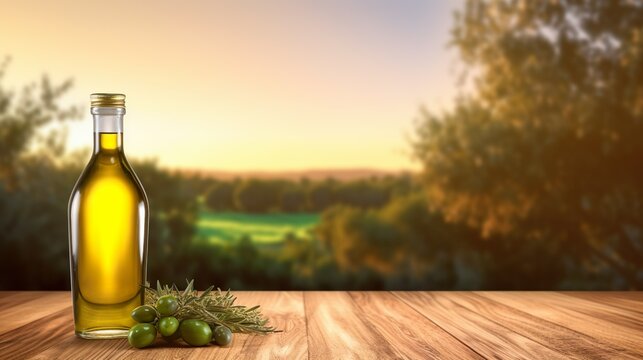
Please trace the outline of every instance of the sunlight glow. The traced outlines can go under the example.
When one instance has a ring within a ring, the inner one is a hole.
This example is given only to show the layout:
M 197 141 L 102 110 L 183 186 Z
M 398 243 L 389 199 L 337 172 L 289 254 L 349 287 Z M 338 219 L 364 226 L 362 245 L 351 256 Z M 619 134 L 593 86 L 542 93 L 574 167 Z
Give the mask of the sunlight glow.
M 87 106 L 90 92 L 121 92 L 126 94 L 125 149 L 131 158 L 157 158 L 162 165 L 174 167 L 237 170 L 276 170 L 366 167 L 384 169 L 412 168 L 407 138 L 421 104 L 437 111 L 449 107 L 454 96 L 456 73 L 451 60 L 456 57 L 446 49 L 451 13 L 460 2 L 403 1 L 399 2 L 358 1 L 302 2 L 296 1 L 207 3 L 136 2 L 114 1 L 107 6 L 101 2 L 0 2 L 0 55 L 13 57 L 6 78 L 10 85 L 19 86 L 38 79 L 41 73 L 49 74 L 55 82 L 71 77 L 76 81 L 67 101 Z M 72 149 L 92 146 L 92 125 L 87 107 L 86 117 L 70 126 L 69 144 Z

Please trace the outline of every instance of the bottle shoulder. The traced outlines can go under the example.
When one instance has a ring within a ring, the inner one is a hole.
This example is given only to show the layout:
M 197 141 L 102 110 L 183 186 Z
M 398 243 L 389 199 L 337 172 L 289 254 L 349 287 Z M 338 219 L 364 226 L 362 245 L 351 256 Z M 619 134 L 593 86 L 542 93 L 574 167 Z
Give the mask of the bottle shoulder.
M 93 193 L 113 192 L 115 194 L 126 192 L 146 203 L 147 205 L 147 198 L 143 186 L 125 157 L 122 153 L 120 154 L 94 154 L 81 174 L 72 192 L 71 200 L 82 192 L 88 197 Z

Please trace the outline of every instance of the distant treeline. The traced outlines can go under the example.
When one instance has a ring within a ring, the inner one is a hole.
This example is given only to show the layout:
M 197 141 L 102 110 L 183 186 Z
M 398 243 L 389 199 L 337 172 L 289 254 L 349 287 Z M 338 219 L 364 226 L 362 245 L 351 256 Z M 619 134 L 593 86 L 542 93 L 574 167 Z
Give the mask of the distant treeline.
M 345 205 L 362 209 L 379 208 L 388 203 L 391 199 L 411 193 L 420 189 L 419 183 L 414 181 L 410 174 L 396 176 L 390 175 L 380 177 L 376 176 L 365 179 L 345 181 L 339 181 L 331 178 L 321 181 L 304 179 L 298 180 L 240 179 L 227 181 L 202 179 L 199 187 L 203 189 L 203 199 L 206 207 L 213 211 L 234 211 L 250 213 L 259 213 L 282 212 L 286 213 L 309 212 L 321 212 L 335 205 Z

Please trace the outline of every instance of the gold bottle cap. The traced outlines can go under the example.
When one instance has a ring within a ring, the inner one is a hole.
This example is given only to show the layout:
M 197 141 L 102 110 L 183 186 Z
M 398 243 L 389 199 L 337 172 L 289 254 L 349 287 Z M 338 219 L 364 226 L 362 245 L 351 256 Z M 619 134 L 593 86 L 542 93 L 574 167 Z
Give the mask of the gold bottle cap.
M 125 108 L 125 95 L 116 93 L 94 93 L 90 95 L 91 107 L 116 107 Z

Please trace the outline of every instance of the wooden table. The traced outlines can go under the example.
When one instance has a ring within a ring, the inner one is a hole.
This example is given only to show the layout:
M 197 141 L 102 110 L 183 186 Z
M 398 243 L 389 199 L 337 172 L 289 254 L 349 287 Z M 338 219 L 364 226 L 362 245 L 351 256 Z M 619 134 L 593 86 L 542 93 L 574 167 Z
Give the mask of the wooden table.
M 82 340 L 74 336 L 70 297 L 69 292 L 0 292 L 0 358 L 71 359 L 183 359 L 235 359 L 239 358 L 282 359 L 383 359 L 400 358 L 423 359 L 435 358 L 454 359 L 485 358 L 605 358 L 643 358 L 643 292 L 573 292 L 569 293 L 553 292 L 258 292 L 238 292 L 239 303 L 248 305 L 261 304 L 264 312 L 283 333 L 265 336 L 237 335 L 231 347 L 223 348 L 213 346 L 197 348 L 168 344 L 159 339 L 154 347 L 141 350 L 131 348 L 125 339 L 111 340 Z

